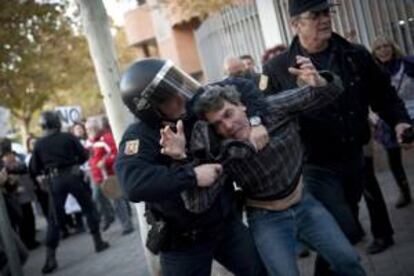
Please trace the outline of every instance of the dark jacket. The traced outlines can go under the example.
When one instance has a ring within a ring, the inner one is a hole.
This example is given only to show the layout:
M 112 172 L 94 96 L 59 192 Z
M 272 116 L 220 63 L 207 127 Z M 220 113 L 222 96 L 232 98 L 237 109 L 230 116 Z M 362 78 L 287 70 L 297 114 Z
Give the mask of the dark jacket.
M 83 164 L 88 158 L 87 152 L 81 144 L 78 138 L 69 133 L 56 132 L 47 135 L 41 138 L 36 142 L 30 162 L 29 167 L 31 175 L 36 176 L 42 174 L 49 173 L 49 170 L 54 169 L 64 169 L 76 165 Z
M 301 134 L 306 150 L 306 158 L 308 162 L 319 164 L 331 164 L 335 161 L 346 160 L 361 154 L 362 147 L 369 139 L 370 132 L 367 121 L 369 106 L 388 123 L 393 126 L 400 122 L 409 122 L 407 111 L 391 85 L 389 77 L 381 71 L 374 61 L 371 55 L 363 46 L 351 43 L 334 33 L 330 41 L 330 62 L 327 68 L 317 68 L 321 70 L 329 70 L 339 75 L 343 82 L 346 91 L 331 104 L 320 109 L 306 113 L 300 117 Z M 271 94 L 297 87 L 295 77 L 288 72 L 288 67 L 295 65 L 295 55 L 307 55 L 300 45 L 298 37 L 295 37 L 288 51 L 270 60 L 264 67 L 264 74 L 269 76 L 269 84 L 266 93 Z
M 171 158 L 160 153 L 160 125 L 152 122 L 139 122 L 129 126 L 121 141 L 115 167 L 116 173 L 120 183 L 128 199 L 134 202 L 145 201 L 149 207 L 160 215 L 169 225 L 173 232 L 181 232 L 199 229 L 207 229 L 218 224 L 235 212 L 234 197 L 232 185 L 225 185 L 213 205 L 205 212 L 198 214 L 192 213 L 186 209 L 180 194 L 184 190 L 197 186 L 193 165 L 188 162 L 178 166 Z M 265 103 L 260 98 L 261 94 L 250 81 L 233 78 L 215 84 L 220 85 L 235 85 L 242 96 L 242 100 L 247 106 L 252 115 L 256 114 L 265 109 Z M 193 122 L 197 119 L 192 116 L 184 121 L 184 129 L 188 138 L 191 133 Z

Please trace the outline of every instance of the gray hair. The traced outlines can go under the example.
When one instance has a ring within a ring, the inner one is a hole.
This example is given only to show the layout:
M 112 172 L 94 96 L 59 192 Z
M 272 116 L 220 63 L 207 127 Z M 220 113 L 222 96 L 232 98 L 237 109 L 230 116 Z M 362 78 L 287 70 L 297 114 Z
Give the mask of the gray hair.
M 227 85 L 223 86 L 214 85 L 212 86 L 206 86 L 205 90 L 195 102 L 194 111 L 199 117 L 204 118 L 204 115 L 209 112 L 216 111 L 220 110 L 224 105 L 226 101 L 235 105 L 239 105 L 241 103 L 240 98 L 240 94 L 234 86 Z

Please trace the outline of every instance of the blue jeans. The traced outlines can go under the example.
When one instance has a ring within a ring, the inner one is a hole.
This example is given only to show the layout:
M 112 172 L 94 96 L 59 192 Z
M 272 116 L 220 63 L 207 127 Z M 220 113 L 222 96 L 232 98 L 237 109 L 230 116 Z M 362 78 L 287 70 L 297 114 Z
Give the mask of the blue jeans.
M 337 275 L 348 275 L 352 276 L 365 275 L 365 272 L 360 264 L 358 255 L 344 235 L 329 212 L 315 199 L 309 194 L 304 192 L 303 197 L 300 202 L 283 211 L 273 211 L 257 208 L 248 208 L 247 213 L 250 228 L 258 250 L 261 257 L 267 269 L 269 275 L 292 276 L 290 275 L 299 276 L 295 250 L 296 240 L 299 240 L 322 255 L 328 262 Z
M 333 216 L 349 240 L 353 243 L 358 242 L 363 234 L 363 230 L 358 218 L 358 205 L 361 198 L 364 185 L 364 163 L 362 154 L 360 157 L 331 167 L 326 167 L 314 165 L 305 165 L 303 172 L 303 179 L 306 190 L 310 192 L 313 196 L 323 204 Z
M 267 275 L 256 249 L 252 238 L 247 226 L 242 223 L 240 219 L 233 219 L 228 222 L 222 230 L 216 233 L 209 239 L 202 242 L 195 242 L 192 245 L 180 250 L 170 251 L 163 251 L 160 256 L 162 275 L 167 276 L 210 276 L 213 258 L 236 276 L 260 276 Z
M 118 199 L 113 200 L 113 206 L 111 200 L 104 195 L 99 185 L 94 184 L 93 193 L 93 197 L 100 212 L 100 215 L 103 216 L 103 219 L 106 223 L 114 220 L 114 212 L 118 219 L 121 224 L 123 231 L 127 231 L 128 230 L 133 229 L 133 224 L 129 213 L 128 206 L 129 202 L 123 197 Z

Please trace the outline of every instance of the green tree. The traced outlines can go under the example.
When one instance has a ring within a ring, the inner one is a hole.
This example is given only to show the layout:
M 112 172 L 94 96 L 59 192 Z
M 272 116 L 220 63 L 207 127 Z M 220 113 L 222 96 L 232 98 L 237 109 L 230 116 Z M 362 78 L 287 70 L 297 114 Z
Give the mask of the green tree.
M 12 114 L 21 127 L 23 140 L 27 135 L 34 114 L 47 104 L 64 102 L 69 98 L 77 98 L 77 102 L 99 100 L 95 78 L 85 39 L 81 36 L 76 34 L 76 24 L 69 17 L 65 16 L 63 5 L 54 3 L 39 3 L 33 0 L 24 1 L 0 1 L 0 8 L 0 74 L 0 104 L 10 109 Z

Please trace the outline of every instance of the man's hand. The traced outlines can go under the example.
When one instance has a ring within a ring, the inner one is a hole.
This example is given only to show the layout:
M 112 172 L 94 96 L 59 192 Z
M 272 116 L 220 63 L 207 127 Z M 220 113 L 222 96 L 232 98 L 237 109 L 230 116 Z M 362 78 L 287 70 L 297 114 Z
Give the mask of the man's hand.
M 184 128 L 182 120 L 179 120 L 176 125 L 177 132 L 175 134 L 171 129 L 169 125 L 161 129 L 161 137 L 160 141 L 161 149 L 161 153 L 165 155 L 169 156 L 174 159 L 184 159 L 186 156 L 185 152 L 186 140 L 184 132 Z
M 219 164 L 210 163 L 212 164 L 206 164 L 200 165 L 194 168 L 195 174 L 196 174 L 197 184 L 200 187 L 208 187 L 212 185 L 218 178 L 221 174 L 223 170 L 222 166 Z
M 410 143 L 403 143 L 403 141 L 402 137 L 405 130 L 410 128 L 413 126 L 407 123 L 400 123 L 395 126 L 395 130 L 397 138 L 398 143 L 405 149 L 409 149 L 413 147 L 414 147 L 414 141 Z
M 296 56 L 296 60 L 297 68 L 291 67 L 288 68 L 288 70 L 291 74 L 295 75 L 300 83 L 303 83 L 308 85 L 312 87 L 320 87 L 328 85 L 326 79 L 322 77 L 314 66 L 309 58 L 301 56 L 297 55 L 299 56 Z
M 258 125 L 251 128 L 251 130 L 249 140 L 255 147 L 257 151 L 259 151 L 265 147 L 268 144 L 269 140 L 269 136 L 266 128 L 262 125 Z
M 7 172 L 5 168 L 3 168 L 0 172 L 0 186 L 1 186 L 6 183 L 8 176 Z

